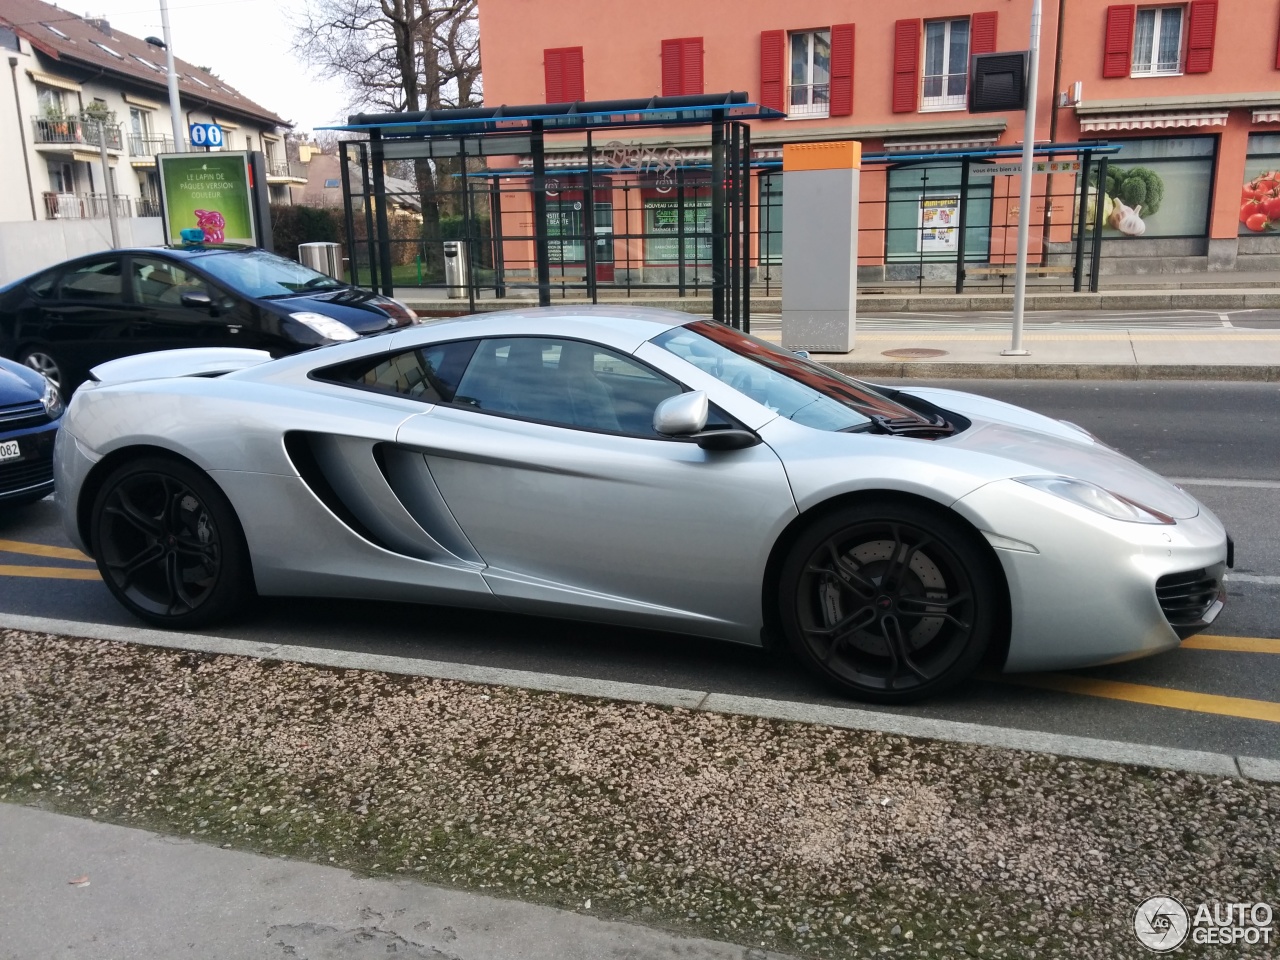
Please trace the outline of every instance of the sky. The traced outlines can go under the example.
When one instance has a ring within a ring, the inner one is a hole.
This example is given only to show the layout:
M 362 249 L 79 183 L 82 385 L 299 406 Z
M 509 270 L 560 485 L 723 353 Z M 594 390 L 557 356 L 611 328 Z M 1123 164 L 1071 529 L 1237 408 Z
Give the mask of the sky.
M 252 100 L 294 123 L 298 132 L 346 120 L 347 96 L 339 82 L 322 79 L 292 52 L 294 22 L 300 18 L 305 0 L 168 0 L 174 56 L 208 68 Z M 104 16 L 114 28 L 137 37 L 162 36 L 159 0 L 81 0 L 81 7 L 64 0 L 58 5 L 78 15 Z

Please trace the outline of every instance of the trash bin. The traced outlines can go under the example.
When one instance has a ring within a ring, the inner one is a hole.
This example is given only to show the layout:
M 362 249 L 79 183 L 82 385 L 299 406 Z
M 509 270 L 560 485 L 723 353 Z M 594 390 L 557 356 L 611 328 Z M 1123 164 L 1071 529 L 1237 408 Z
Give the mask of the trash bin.
M 467 297 L 470 284 L 467 246 L 464 241 L 454 240 L 446 240 L 443 245 L 444 249 L 444 272 L 448 298 Z
M 299 261 L 304 265 L 341 281 L 345 279 L 343 275 L 343 261 L 340 244 L 333 242 L 311 242 L 298 245 Z

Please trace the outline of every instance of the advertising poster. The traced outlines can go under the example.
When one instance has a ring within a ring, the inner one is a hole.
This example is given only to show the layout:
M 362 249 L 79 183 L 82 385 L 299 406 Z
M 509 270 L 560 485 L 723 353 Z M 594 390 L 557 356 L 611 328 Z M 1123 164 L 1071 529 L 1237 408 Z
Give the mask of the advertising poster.
M 166 244 L 181 245 L 181 229 L 202 228 L 207 242 L 257 245 L 249 167 L 249 154 L 245 152 L 209 152 L 205 153 L 168 154 L 157 156 Z
M 1249 138 L 1249 147 L 1242 190 L 1239 234 L 1244 235 L 1280 235 L 1280 134 L 1252 134 Z
M 1120 151 L 1109 159 L 1104 183 L 1099 183 L 1099 171 L 1091 172 L 1088 205 L 1088 222 L 1092 223 L 1100 203 L 1104 238 L 1143 237 L 1199 237 L 1207 235 L 1215 144 L 1213 137 L 1188 137 L 1134 140 L 1126 142 Z
M 919 240 L 918 251 L 926 253 L 955 253 L 958 245 L 959 196 L 921 198 L 919 218 Z

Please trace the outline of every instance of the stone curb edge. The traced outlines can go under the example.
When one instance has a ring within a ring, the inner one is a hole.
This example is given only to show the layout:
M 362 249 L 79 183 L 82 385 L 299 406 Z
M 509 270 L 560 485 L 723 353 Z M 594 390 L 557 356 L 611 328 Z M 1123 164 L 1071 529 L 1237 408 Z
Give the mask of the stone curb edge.
M 1280 784 L 1280 761 L 1031 731 L 854 708 L 847 708 L 508 669 L 173 632 L 0 613 L 0 628 L 216 654 L 291 661 L 309 665 L 374 671 L 528 689 L 813 724 L 990 747 L 1044 753 L 1105 762 L 1161 768 L 1221 777 L 1238 777 Z

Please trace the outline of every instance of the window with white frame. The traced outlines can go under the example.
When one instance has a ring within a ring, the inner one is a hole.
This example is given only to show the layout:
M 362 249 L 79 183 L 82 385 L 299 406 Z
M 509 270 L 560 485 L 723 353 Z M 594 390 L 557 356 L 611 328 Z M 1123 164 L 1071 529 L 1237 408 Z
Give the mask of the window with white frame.
M 970 39 L 970 22 L 968 17 L 948 20 L 927 21 L 924 25 L 925 39 L 925 50 L 921 107 L 921 111 L 956 110 L 966 109 L 966 100 Z
M 790 50 L 791 68 L 788 95 L 788 115 L 792 117 L 827 117 L 829 112 L 830 72 L 830 29 L 790 33 Z
M 1179 6 L 1139 8 L 1136 13 L 1132 67 L 1132 75 L 1164 75 L 1181 73 L 1181 60 L 1183 17 L 1183 8 Z

